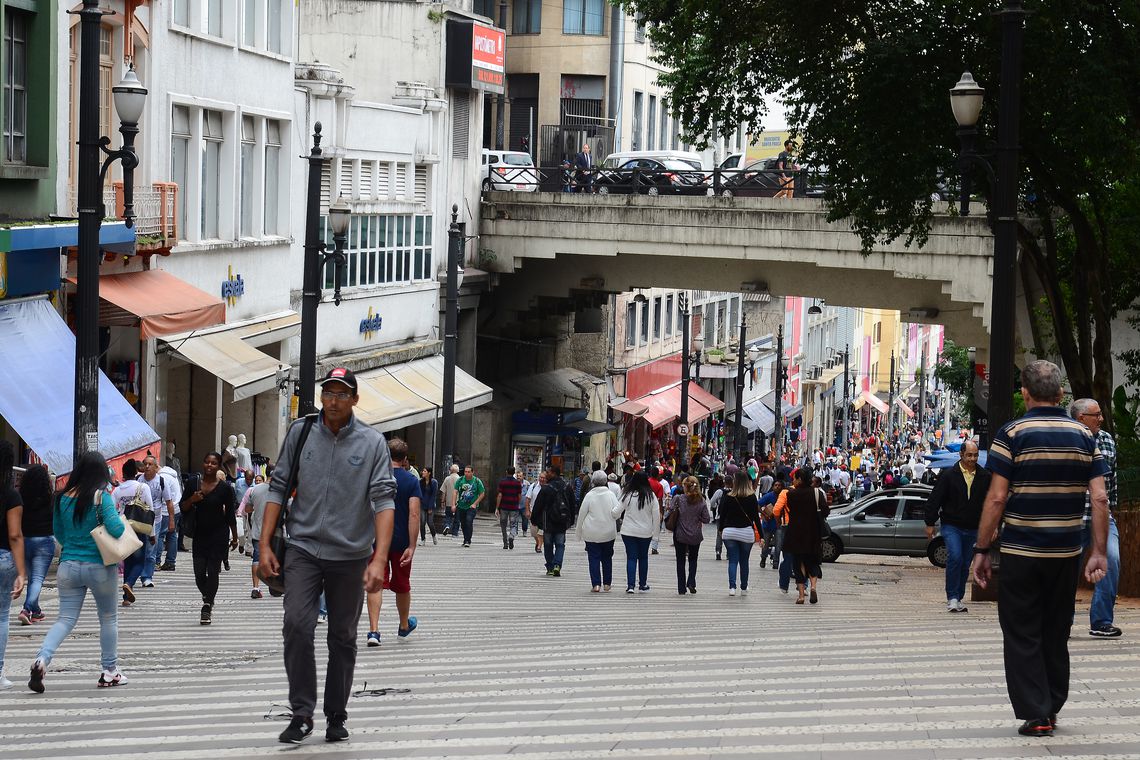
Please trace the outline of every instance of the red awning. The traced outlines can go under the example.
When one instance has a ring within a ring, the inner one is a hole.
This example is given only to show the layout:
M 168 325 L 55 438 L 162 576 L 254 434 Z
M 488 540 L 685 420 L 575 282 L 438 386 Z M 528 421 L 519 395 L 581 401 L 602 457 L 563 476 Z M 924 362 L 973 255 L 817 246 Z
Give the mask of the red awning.
M 887 414 L 889 406 L 872 393 L 866 390 L 861 393 L 860 397 L 863 401 L 882 414 Z
M 99 277 L 99 296 L 111 309 L 100 308 L 100 324 L 140 325 L 140 337 L 144 339 L 191 331 L 225 323 L 225 302 L 162 270 L 146 270 Z
M 902 408 L 905 413 L 907 418 L 913 418 L 915 415 L 914 411 L 905 403 L 901 397 L 896 397 L 894 401 L 898 406 Z
M 647 407 L 647 411 L 640 415 L 634 415 L 643 417 L 651 428 L 655 429 L 680 418 L 681 402 L 681 385 L 679 382 L 655 391 L 636 400 Z M 724 408 L 724 403 L 706 391 L 694 381 L 689 383 L 688 425 L 694 425 L 713 413 Z
M 618 402 L 610 402 L 609 406 L 613 409 L 621 413 L 628 414 L 635 417 L 644 415 L 648 409 L 647 405 L 635 400 L 625 399 Z

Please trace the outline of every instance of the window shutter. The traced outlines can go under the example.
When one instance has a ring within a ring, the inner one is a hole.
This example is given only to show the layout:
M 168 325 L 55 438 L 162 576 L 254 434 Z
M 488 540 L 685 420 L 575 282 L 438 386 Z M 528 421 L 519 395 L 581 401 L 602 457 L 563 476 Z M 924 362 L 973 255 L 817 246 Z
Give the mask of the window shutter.
M 459 159 L 468 159 L 469 153 L 470 105 L 470 96 L 463 91 L 453 96 L 452 103 L 452 158 Z
M 373 181 L 375 162 L 369 161 L 361 161 L 360 166 L 359 198 L 374 198 Z
M 339 164 L 339 195 L 349 199 L 354 198 L 354 173 L 353 169 L 354 161 L 350 159 L 340 159 Z
M 429 195 L 428 179 L 429 167 L 418 164 L 415 168 L 415 201 L 420 204 L 426 207 L 429 205 L 428 195 Z
M 325 160 L 322 165 L 321 180 L 321 203 L 322 213 L 326 213 L 328 208 L 332 202 L 331 196 L 332 192 L 332 174 L 331 161 Z
M 401 199 L 406 198 L 407 192 L 407 164 L 399 163 L 396 166 L 395 195 L 397 199 Z
M 383 161 L 378 164 L 378 172 L 377 193 L 379 198 L 389 198 L 391 186 L 390 171 L 391 163 Z

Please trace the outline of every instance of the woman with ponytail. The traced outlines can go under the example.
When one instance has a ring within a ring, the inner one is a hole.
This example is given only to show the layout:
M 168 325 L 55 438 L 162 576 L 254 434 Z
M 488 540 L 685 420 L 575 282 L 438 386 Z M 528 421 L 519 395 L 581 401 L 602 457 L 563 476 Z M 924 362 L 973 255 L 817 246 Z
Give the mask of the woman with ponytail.
M 679 513 L 673 533 L 673 542 L 676 554 L 678 593 L 682 595 L 687 593 L 696 594 L 696 581 L 697 561 L 700 545 L 703 539 L 703 525 L 711 523 L 711 517 L 707 502 L 702 493 L 698 479 L 693 476 L 688 476 L 682 482 L 682 491 L 672 498 L 672 508 Z

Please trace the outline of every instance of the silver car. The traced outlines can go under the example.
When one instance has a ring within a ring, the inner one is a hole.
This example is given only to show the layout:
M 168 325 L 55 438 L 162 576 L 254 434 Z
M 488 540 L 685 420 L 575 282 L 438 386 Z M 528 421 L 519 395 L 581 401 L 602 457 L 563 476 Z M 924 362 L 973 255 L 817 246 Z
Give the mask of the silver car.
M 928 540 L 925 533 L 925 505 L 934 489 L 921 485 L 911 485 L 895 489 L 877 491 L 850 504 L 835 508 L 827 519 L 832 535 L 822 540 L 822 559 L 826 562 L 835 562 L 843 553 L 927 557 L 935 566 L 945 567 L 947 561 L 945 544 L 936 525 L 935 537 Z

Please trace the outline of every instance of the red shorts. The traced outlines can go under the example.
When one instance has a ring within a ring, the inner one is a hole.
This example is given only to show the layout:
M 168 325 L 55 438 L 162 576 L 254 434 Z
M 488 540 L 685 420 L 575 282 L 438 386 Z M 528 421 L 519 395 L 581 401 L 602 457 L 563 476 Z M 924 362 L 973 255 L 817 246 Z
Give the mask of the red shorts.
M 400 562 L 404 551 L 394 551 L 389 553 L 384 575 L 384 588 L 397 593 L 410 593 L 410 582 L 411 564 L 405 567 Z

